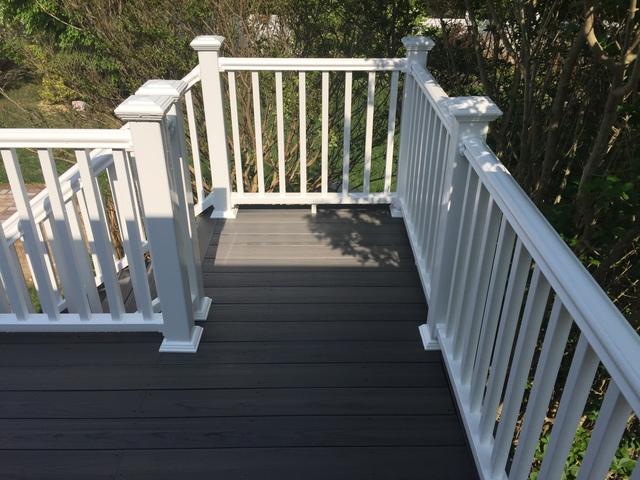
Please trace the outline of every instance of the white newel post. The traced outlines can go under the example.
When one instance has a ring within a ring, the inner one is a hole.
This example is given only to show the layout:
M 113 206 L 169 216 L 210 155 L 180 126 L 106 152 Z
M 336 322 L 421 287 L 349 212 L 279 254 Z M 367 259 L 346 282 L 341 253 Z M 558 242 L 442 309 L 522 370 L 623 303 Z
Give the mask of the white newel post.
M 208 147 L 212 180 L 211 200 L 208 204 L 214 207 L 212 218 L 235 218 L 237 210 L 231 203 L 231 180 L 229 166 L 223 105 L 223 97 L 219 65 L 219 52 L 225 37 L 217 36 L 198 36 L 191 42 L 191 46 L 198 54 Z
M 202 333 L 202 328 L 194 325 L 194 315 L 189 283 L 188 264 L 191 260 L 186 253 L 180 237 L 185 234 L 180 217 L 179 191 L 173 178 L 171 149 L 168 136 L 167 114 L 174 104 L 174 96 L 144 96 L 136 95 L 128 98 L 115 110 L 115 114 L 124 121 L 129 122 L 144 211 L 144 219 L 157 289 L 163 318 L 164 339 L 159 350 L 165 352 L 196 352 Z
M 187 266 L 195 320 L 206 320 L 212 302 L 211 298 L 205 296 L 204 292 L 202 272 L 202 262 L 199 243 L 195 221 L 193 196 L 184 129 L 184 118 L 181 106 L 180 100 L 187 87 L 185 82 L 178 80 L 154 80 L 148 81 L 136 91 L 136 95 L 159 96 L 170 96 L 173 100 L 173 104 L 167 114 L 168 137 L 172 161 L 170 163 L 172 173 L 178 194 L 179 207 L 182 214 L 178 216 L 183 234 L 179 237 L 183 248 L 188 258 Z
M 446 105 L 455 120 L 451 134 L 451 145 L 456 146 L 450 150 L 445 171 L 444 185 L 451 188 L 444 188 L 440 206 L 441 212 L 438 225 L 435 263 L 433 272 L 431 304 L 429 305 L 428 322 L 420 327 L 421 336 L 426 349 L 439 349 L 436 333 L 436 324 L 446 321 L 446 309 L 452 286 L 452 275 L 454 266 L 458 233 L 462 226 L 461 216 L 466 176 L 466 162 L 463 157 L 463 142 L 465 138 L 472 137 L 486 138 L 490 122 L 500 117 L 502 112 L 489 97 L 482 96 L 455 97 L 448 100 Z
M 408 158 L 407 160 L 410 125 L 410 123 L 415 106 L 415 100 L 412 93 L 408 87 L 412 79 L 411 66 L 414 62 L 426 68 L 428 52 L 434 47 L 435 43 L 431 38 L 420 36 L 408 36 L 402 38 L 402 42 L 406 49 L 407 67 L 403 89 L 402 112 L 401 112 L 399 154 L 396 196 L 390 207 L 392 217 L 402 217 L 402 210 L 400 201 L 400 197 L 405 194 L 405 188 L 407 177 L 406 169 L 408 164 Z

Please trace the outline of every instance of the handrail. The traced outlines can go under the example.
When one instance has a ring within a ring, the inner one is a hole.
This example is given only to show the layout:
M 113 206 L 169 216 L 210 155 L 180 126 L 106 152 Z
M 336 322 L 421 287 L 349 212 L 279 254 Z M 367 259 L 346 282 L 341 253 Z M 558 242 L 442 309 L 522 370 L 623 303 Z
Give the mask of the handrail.
M 0 148 L 33 148 L 37 149 L 60 148 L 70 149 L 101 148 L 130 149 L 132 146 L 130 133 L 125 129 L 9 129 L 0 129 Z
M 111 149 L 131 149 L 131 137 L 127 124 L 121 128 L 109 130 L 87 129 L 0 129 L 0 148 L 64 148 L 77 149 L 91 147 L 90 157 L 95 174 L 99 175 L 113 163 Z M 59 177 L 61 192 L 66 201 L 81 189 L 79 170 L 77 164 L 72 166 Z M 30 200 L 31 209 L 36 222 L 40 222 L 51 214 L 51 207 L 48 200 L 49 194 L 46 187 Z M 11 245 L 21 237 L 19 215 L 16 211 L 1 224 L 8 241 Z
M 195 66 L 188 74 L 184 76 L 181 80 L 187 84 L 185 90 L 189 90 L 196 84 L 200 81 L 200 65 Z
M 640 338 L 632 327 L 591 275 L 550 224 L 483 140 L 476 138 L 466 138 L 464 142 L 464 154 L 503 213 L 568 310 L 594 350 L 634 410 L 640 412 L 640 369 L 630 367 L 640 364 Z
M 451 98 L 449 96 L 435 79 L 428 69 L 417 63 L 412 63 L 410 69 L 411 74 L 421 90 L 425 93 L 426 97 L 433 107 L 441 120 L 449 130 L 451 130 L 454 119 L 445 103 Z
M 269 58 L 247 57 L 220 57 L 219 62 L 220 71 L 368 71 L 383 71 L 406 70 L 408 64 L 405 58 L 379 58 L 357 59 L 331 58 Z

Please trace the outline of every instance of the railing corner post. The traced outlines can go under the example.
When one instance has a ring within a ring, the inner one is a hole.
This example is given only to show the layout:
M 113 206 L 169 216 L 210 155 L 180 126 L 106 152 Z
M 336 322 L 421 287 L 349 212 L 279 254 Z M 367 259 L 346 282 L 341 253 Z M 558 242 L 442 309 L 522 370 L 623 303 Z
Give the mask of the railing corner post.
M 396 196 L 393 201 L 390 207 L 392 217 L 402 217 L 402 197 L 406 189 L 408 159 L 407 161 L 410 124 L 415 106 L 412 90 L 408 88 L 409 81 L 412 77 L 411 64 L 416 63 L 426 68 L 428 52 L 434 47 L 435 43 L 431 38 L 420 36 L 407 36 L 402 38 L 402 42 L 406 50 L 407 65 L 405 75 L 400 126 L 400 137 L 398 163 L 398 170 Z
M 202 333 L 202 328 L 194 324 L 194 317 L 187 265 L 190 260 L 181 246 L 182 224 L 179 217 L 182 213 L 179 208 L 178 193 L 172 172 L 171 144 L 168 137 L 167 114 L 174 104 L 173 96 L 151 96 L 133 95 L 116 108 L 115 113 L 120 119 L 129 123 L 144 215 L 144 221 L 163 320 L 162 332 L 165 336 L 159 351 L 172 352 L 196 352 Z
M 450 296 L 456 294 L 452 290 L 451 285 L 455 259 L 458 233 L 461 227 L 464 190 L 467 170 L 461 166 L 463 142 L 465 138 L 477 136 L 486 138 L 490 122 L 501 116 L 502 112 L 488 97 L 480 96 L 471 97 L 453 97 L 448 100 L 446 106 L 454 120 L 451 135 L 451 146 L 444 173 L 443 194 L 440 204 L 441 211 L 437 228 L 435 263 L 433 268 L 431 301 L 428 322 L 420 327 L 424 342 L 437 342 L 436 324 L 447 321 L 446 316 Z
M 184 128 L 183 114 L 180 100 L 187 88 L 187 84 L 179 80 L 160 80 L 154 79 L 146 82 L 136 91 L 136 95 L 164 95 L 173 98 L 173 104 L 167 112 L 168 127 L 171 175 L 173 175 L 179 207 L 182 214 L 178 216 L 181 226 L 181 244 L 188 259 L 187 266 L 195 320 L 206 320 L 212 302 L 211 298 L 205 296 L 204 291 L 202 272 L 202 261 L 194 211 L 194 204 Z
M 210 205 L 214 207 L 212 218 L 235 218 L 237 210 L 232 203 L 231 196 L 231 182 L 224 116 L 222 87 L 219 60 L 219 53 L 225 37 L 217 36 L 198 36 L 189 44 L 197 52 L 199 61 L 207 140 L 211 170 L 212 186 Z

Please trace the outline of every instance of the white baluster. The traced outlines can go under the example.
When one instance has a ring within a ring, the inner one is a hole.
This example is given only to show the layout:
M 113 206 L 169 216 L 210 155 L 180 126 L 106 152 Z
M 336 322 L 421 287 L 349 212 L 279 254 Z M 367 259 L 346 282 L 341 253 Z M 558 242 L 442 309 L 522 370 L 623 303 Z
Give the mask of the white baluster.
M 307 152 L 306 129 L 306 83 L 305 72 L 299 72 L 299 124 L 300 174 L 300 192 L 304 194 L 307 190 Z
M 47 314 L 50 320 L 55 320 L 58 316 L 58 301 L 45 260 L 46 251 L 38 233 L 38 228 L 35 222 L 29 199 L 24 183 L 22 174 L 15 150 L 2 150 L 2 157 L 7 175 L 11 188 L 20 222 L 26 255 L 33 274 L 33 280 L 43 312 Z
M 259 193 L 265 193 L 264 170 L 263 148 L 262 137 L 262 127 L 261 108 L 259 82 L 259 76 L 258 72 L 251 72 L 252 84 L 253 107 L 254 119 L 255 141 L 255 147 L 257 167 L 258 189 Z
M 238 117 L 237 94 L 236 89 L 235 72 L 228 72 L 229 97 L 233 143 L 234 157 L 234 165 L 236 184 L 236 190 L 239 194 L 243 192 L 243 175 L 241 157 L 241 151 L 239 130 Z
M 396 110 L 397 106 L 398 83 L 399 72 L 394 70 L 391 77 L 391 80 L 389 102 L 389 108 L 387 126 L 387 136 L 386 155 L 385 170 L 384 193 L 389 194 L 391 191 L 391 184 L 393 168 L 393 159 L 395 136 Z
M 415 105 L 416 97 L 421 92 L 410 86 L 415 86 L 415 81 L 411 73 L 411 63 L 416 62 L 426 67 L 428 53 L 435 44 L 431 38 L 418 36 L 410 36 L 401 38 L 407 53 L 407 67 L 405 74 L 401 111 L 399 152 L 397 172 L 397 196 L 391 206 L 391 214 L 395 217 L 403 216 L 401 201 L 406 192 L 408 177 L 407 171 L 410 163 L 409 153 L 412 146 L 410 133 L 412 129 L 412 119 L 416 109 Z
M 373 124 L 374 116 L 375 92 L 375 84 L 376 76 L 375 72 L 369 72 L 368 77 L 367 100 L 365 132 L 364 168 L 363 191 L 367 195 L 370 191 L 371 162 L 372 152 Z
M 322 101 L 321 105 L 322 113 L 321 136 L 321 190 L 322 194 L 328 194 L 328 152 L 329 130 L 329 72 L 322 72 Z
M 350 157 L 351 131 L 351 117 L 352 95 L 352 72 L 345 72 L 345 89 L 344 112 L 343 146 L 343 168 L 342 189 L 343 195 L 348 195 L 349 191 L 349 179 Z

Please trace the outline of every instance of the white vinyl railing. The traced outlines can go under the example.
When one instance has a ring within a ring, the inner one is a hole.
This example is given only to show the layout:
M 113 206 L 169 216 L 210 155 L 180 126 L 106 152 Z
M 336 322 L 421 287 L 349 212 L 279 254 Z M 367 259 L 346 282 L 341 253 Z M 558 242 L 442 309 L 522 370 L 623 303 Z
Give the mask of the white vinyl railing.
M 197 37 L 191 44 L 198 51 L 199 65 L 181 81 L 150 80 L 115 111 L 128 124 L 121 130 L 0 130 L 0 149 L 18 211 L 0 227 L 0 331 L 79 331 L 156 330 L 164 333 L 163 351 L 196 351 L 202 329 L 193 320 L 206 318 L 211 300 L 204 296 L 194 214 L 213 206 L 213 217 L 233 218 L 237 204 L 296 204 L 389 203 L 393 214 L 403 217 L 429 307 L 427 322 L 420 329 L 425 347 L 441 349 L 478 470 L 483 479 L 528 479 L 554 391 L 563 390 L 538 478 L 560 478 L 595 377 L 608 386 L 577 478 L 604 478 L 630 418 L 640 411 L 640 338 L 491 151 L 485 140 L 489 124 L 502 113 L 486 96 L 449 98 L 425 67 L 432 40 L 421 37 L 405 37 L 406 59 L 259 59 L 219 57 L 222 37 Z M 251 76 L 258 192 L 245 192 L 237 104 L 236 73 L 243 71 Z M 286 71 L 297 72 L 299 191 L 287 191 L 283 125 L 284 94 L 282 74 Z M 259 72 L 274 72 L 278 191 L 267 191 L 264 170 Z M 350 190 L 352 72 L 366 72 L 367 82 L 362 192 Z M 383 192 L 370 191 L 376 72 L 390 72 Z M 329 191 L 329 73 L 344 76 L 342 184 L 338 191 Z M 318 179 L 308 179 L 306 156 L 306 74 L 318 71 L 321 79 L 321 168 Z M 36 152 L 47 188 L 29 201 L 18 160 L 21 148 Z M 124 255 L 116 256 L 114 234 L 107 221 L 105 196 L 111 196 Z M 77 164 L 58 177 L 53 148 L 73 151 Z M 402 105 L 396 191 L 392 187 L 397 112 Z M 135 303 L 126 307 L 118 279 L 127 267 Z M 205 178 L 200 143 L 206 135 L 210 176 Z M 563 356 L 573 353 L 566 378 L 560 374 Z M 17 244 L 22 244 L 28 261 L 24 270 L 18 260 Z M 183 100 L 191 149 L 189 161 L 183 123 Z M 31 279 L 42 313 L 38 312 L 27 289 Z M 232 156 L 227 153 L 227 129 L 231 131 Z M 397 92 L 400 78 L 404 86 L 400 104 Z M 321 191 L 307 192 L 308 180 Z M 149 283 L 149 260 L 155 282 Z M 222 90 L 225 76 L 229 95 Z
M 119 107 L 115 113 L 131 122 L 120 130 L 0 129 L 0 151 L 17 210 L 0 228 L 0 331 L 160 331 L 165 335 L 162 351 L 196 351 L 202 328 L 193 325 L 194 319 L 205 319 L 211 302 L 203 292 L 189 171 L 176 86 L 179 82 L 150 81 L 143 88 L 143 95 L 133 96 Z M 19 157 L 37 155 L 46 188 L 30 200 L 27 195 Z M 75 164 L 58 176 L 56 155 L 75 157 Z M 114 219 L 110 224 L 106 204 L 113 204 Z M 116 244 L 121 244 L 123 255 L 117 255 Z
M 487 97 L 448 97 L 425 68 L 426 57 L 409 54 L 402 121 L 397 202 L 404 219 L 429 306 L 428 322 L 420 328 L 426 348 L 441 348 L 479 473 L 483 479 L 528 479 L 555 388 L 563 390 L 538 478 L 560 479 L 599 366 L 605 368 L 599 377 L 609 383 L 577 478 L 581 479 L 605 478 L 629 420 L 640 413 L 640 338 L 485 143 L 488 123 L 500 116 L 500 111 Z M 577 341 L 567 378 L 558 377 L 564 353 L 570 351 L 570 328 L 577 329 Z M 532 370 L 532 387 L 526 391 Z
M 377 59 L 283 58 L 236 58 L 218 57 L 223 39 L 219 37 L 198 37 L 191 44 L 198 51 L 200 64 L 182 80 L 188 85 L 185 99 L 194 165 L 196 189 L 201 200 L 196 206 L 197 212 L 214 205 L 213 217 L 235 217 L 235 206 L 243 204 L 324 204 L 391 203 L 394 197 L 392 183 L 398 102 L 398 86 L 407 64 L 406 58 Z M 362 191 L 351 191 L 350 180 L 353 72 L 367 73 L 367 94 L 363 164 Z M 295 133 L 298 140 L 299 188 L 287 191 L 284 112 L 283 72 L 297 72 L 298 96 L 298 129 Z M 329 111 L 331 75 L 344 75 L 344 94 L 342 176 L 339 189 L 330 189 L 329 166 Z M 245 163 L 241 146 L 241 126 L 239 120 L 236 76 L 237 72 L 247 72 L 251 79 L 253 126 L 253 150 L 257 181 L 257 192 L 245 191 L 243 174 Z M 385 154 L 384 181 L 382 192 L 371 192 L 372 159 L 374 131 L 376 73 L 390 73 L 388 102 L 386 106 L 387 128 L 384 142 Z M 318 179 L 309 177 L 307 166 L 307 91 L 307 76 L 311 71 L 321 75 L 321 165 Z M 277 161 L 277 191 L 268 191 L 265 178 L 265 142 L 263 127 L 266 121 L 262 112 L 264 99 L 261 94 L 261 72 L 272 72 L 275 91 Z M 212 192 L 205 194 L 197 135 L 202 128 L 196 120 L 192 88 L 201 82 L 210 164 Z M 231 131 L 232 155 L 227 150 L 226 134 Z M 308 191 L 308 185 L 319 183 L 319 191 Z M 223 79 L 226 75 L 228 97 L 223 93 Z M 229 109 L 229 118 L 225 120 L 224 109 Z M 230 177 L 231 169 L 234 173 L 234 183 Z

